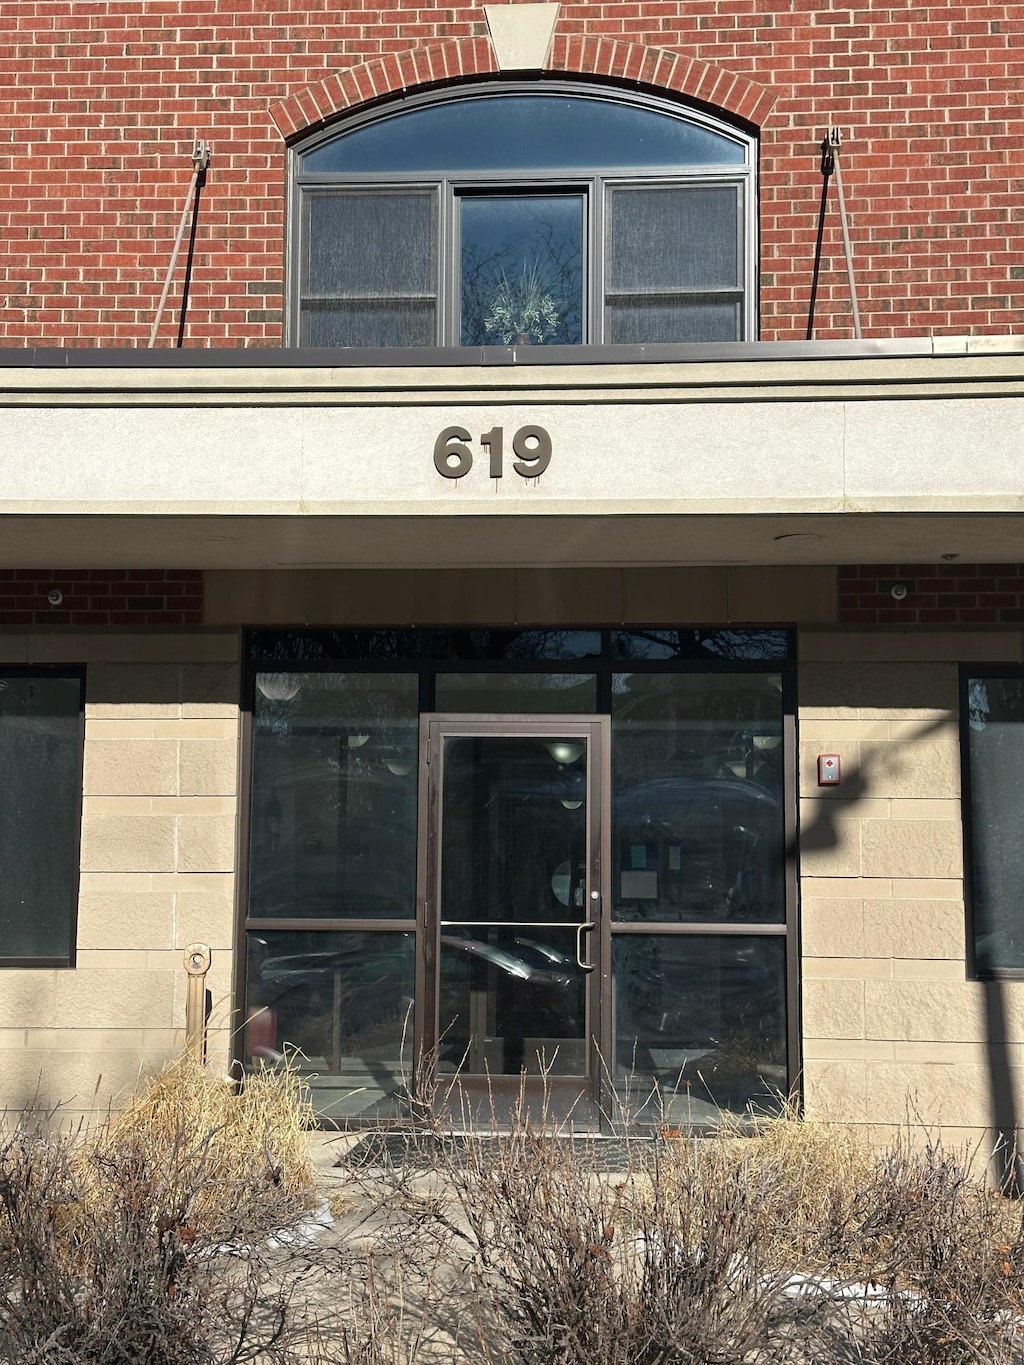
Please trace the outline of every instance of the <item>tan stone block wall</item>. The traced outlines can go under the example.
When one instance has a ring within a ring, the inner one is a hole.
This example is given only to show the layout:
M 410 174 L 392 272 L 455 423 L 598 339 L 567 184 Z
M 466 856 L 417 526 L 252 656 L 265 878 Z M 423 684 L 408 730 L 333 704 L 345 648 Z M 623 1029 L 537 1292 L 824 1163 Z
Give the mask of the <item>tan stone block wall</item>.
M 822 630 L 801 633 L 798 676 L 800 754 L 802 1011 L 805 1098 L 808 1114 L 885 1131 L 913 1119 L 982 1142 L 1008 1121 L 1007 1092 L 1024 1097 L 1024 982 L 996 984 L 968 980 L 965 935 L 957 661 L 1021 660 L 1021 631 L 969 633 Z M 816 757 L 828 751 L 843 756 L 843 782 L 836 788 L 817 788 Z
M 184 946 L 198 940 L 211 945 L 214 959 L 207 982 L 214 1001 L 209 1053 L 212 1065 L 225 1068 L 229 1060 L 239 747 L 239 692 L 238 635 L 234 632 L 87 634 L 32 631 L 20 646 L 27 661 L 86 663 L 86 701 L 82 846 L 76 965 L 72 970 L 7 970 L 0 998 L 0 1093 L 6 1106 L 60 1104 L 68 1117 L 105 1110 L 178 1049 L 183 1041 L 186 981 L 182 958 Z M 11 633 L 1 633 L 6 652 L 15 648 Z

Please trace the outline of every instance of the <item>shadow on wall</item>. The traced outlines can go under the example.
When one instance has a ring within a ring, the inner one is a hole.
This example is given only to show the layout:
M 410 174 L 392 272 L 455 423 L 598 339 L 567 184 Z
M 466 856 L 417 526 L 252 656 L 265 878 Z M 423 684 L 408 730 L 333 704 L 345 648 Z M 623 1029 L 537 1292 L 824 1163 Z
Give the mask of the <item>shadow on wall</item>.
M 927 721 L 905 745 L 893 740 L 885 745 L 885 777 L 900 776 L 901 750 L 920 744 L 958 718 L 957 702 L 943 693 L 945 669 L 940 665 L 890 670 L 894 676 L 890 694 L 865 700 L 864 671 L 884 665 L 855 666 L 843 670 L 837 686 L 837 669 L 820 698 L 801 692 L 800 706 L 827 706 L 832 713 L 838 708 L 852 708 L 852 719 L 866 719 L 863 713 L 874 705 L 880 711 L 925 709 L 944 712 Z M 1008 1004 L 1004 980 L 981 981 L 984 1004 L 984 1051 L 989 1083 L 990 1122 L 995 1144 L 992 1173 L 1007 1193 L 1024 1196 L 1024 1156 L 1017 1154 L 1020 1113 L 1016 1079 L 1010 1064 Z M 851 805 L 887 793 L 881 783 L 880 760 L 876 757 L 872 761 L 844 762 L 842 785 L 835 789 L 807 789 L 801 764 L 800 795 L 818 795 L 814 818 L 799 825 L 798 844 L 802 853 L 836 851 L 843 843 L 838 817 L 849 818 Z M 955 678 L 955 666 L 949 665 L 949 678 Z M 925 681 L 924 694 L 918 689 L 919 682 Z
M 88 665 L 86 673 L 87 708 L 95 715 L 106 715 L 110 718 L 130 718 L 134 716 L 201 718 L 230 718 L 236 714 L 240 696 L 239 664 L 198 660 L 185 662 L 170 661 L 148 662 L 95 662 Z

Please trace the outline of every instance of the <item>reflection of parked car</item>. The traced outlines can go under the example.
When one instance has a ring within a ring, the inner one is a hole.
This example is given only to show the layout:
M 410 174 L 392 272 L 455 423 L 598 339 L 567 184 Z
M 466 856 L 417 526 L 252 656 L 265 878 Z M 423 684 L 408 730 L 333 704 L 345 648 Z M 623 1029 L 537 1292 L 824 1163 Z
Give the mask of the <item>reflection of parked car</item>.
M 576 960 L 551 945 L 529 938 L 516 935 L 513 940 L 515 951 L 524 961 L 537 967 L 553 970 L 563 970 L 573 975 L 577 969 Z
M 506 931 L 508 947 L 452 933 L 442 934 L 439 991 L 439 1012 L 442 1057 L 456 1064 L 461 1063 L 471 1037 L 485 1026 L 474 1010 L 474 998 L 485 1003 L 486 1031 L 504 1043 L 503 1062 L 491 1069 L 517 1071 L 524 1038 L 548 1037 L 562 1039 L 580 1039 L 584 1033 L 584 978 L 574 961 L 552 948 L 553 960 L 545 945 L 529 941 L 519 942 L 512 931 Z

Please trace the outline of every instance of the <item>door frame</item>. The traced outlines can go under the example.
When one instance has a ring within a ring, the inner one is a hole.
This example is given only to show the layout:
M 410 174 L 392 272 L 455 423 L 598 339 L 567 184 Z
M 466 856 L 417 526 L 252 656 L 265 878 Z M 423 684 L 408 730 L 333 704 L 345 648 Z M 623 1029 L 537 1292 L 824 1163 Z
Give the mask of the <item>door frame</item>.
M 421 713 L 417 853 L 417 927 L 415 1042 L 421 1086 L 429 1094 L 437 1082 L 471 1105 L 489 1098 L 513 1100 L 522 1092 L 529 1101 L 546 1095 L 555 1107 L 563 1101 L 571 1113 L 583 1097 L 582 1111 L 599 1117 L 605 1097 L 604 1079 L 611 1043 L 610 843 L 611 839 L 611 716 L 598 714 L 446 713 Z M 449 737 L 502 736 L 518 737 L 582 738 L 587 744 L 587 880 L 584 895 L 584 922 L 595 917 L 598 925 L 583 941 L 589 944 L 588 959 L 595 964 L 586 991 L 585 1032 L 586 1075 L 577 1077 L 469 1074 L 438 1079 L 433 1059 L 439 1039 L 438 986 L 441 922 L 440 899 L 442 801 L 444 785 L 443 740 Z

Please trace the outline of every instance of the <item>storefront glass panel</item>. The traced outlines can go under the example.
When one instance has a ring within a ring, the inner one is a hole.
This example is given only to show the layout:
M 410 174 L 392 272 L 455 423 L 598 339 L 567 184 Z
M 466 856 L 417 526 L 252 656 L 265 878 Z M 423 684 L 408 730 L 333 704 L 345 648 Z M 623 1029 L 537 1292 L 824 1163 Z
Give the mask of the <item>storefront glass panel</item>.
M 296 672 L 259 672 L 255 687 L 249 903 L 250 918 L 347 919 L 413 918 L 415 914 L 416 813 L 418 694 L 415 674 Z
M 318 1113 L 328 1119 L 389 1117 L 411 1077 L 415 959 L 414 933 L 344 931 L 340 932 L 263 930 L 247 934 L 247 985 L 244 1034 L 245 1063 L 250 1066 L 273 1065 L 288 1055 L 307 1080 Z
M 594 674 L 524 672 L 488 672 L 438 673 L 436 681 L 435 709 L 440 712 L 463 713 L 502 713 L 511 714 L 594 713 L 597 708 L 597 680 Z
M 612 688 L 613 758 L 613 913 L 618 920 L 673 923 L 681 921 L 782 923 L 785 916 L 784 876 L 783 717 L 781 676 L 774 673 L 657 673 L 614 674 Z
M 615 936 L 612 949 L 614 1066 L 616 1097 L 631 1119 L 672 1125 L 715 1123 L 721 1111 L 738 1114 L 777 1111 L 787 1091 L 785 936 L 629 935 Z
M 249 636 L 252 752 L 244 1061 L 261 1066 L 294 1047 L 324 1119 L 358 1123 L 402 1116 L 411 1063 L 469 1104 L 510 1103 L 520 1086 L 548 1088 L 577 1122 L 606 1123 L 617 1105 L 640 1123 L 706 1123 L 719 1108 L 738 1114 L 770 1110 L 798 1070 L 794 1000 L 792 755 L 794 732 L 786 631 L 701 628 L 471 628 L 463 629 L 258 631 Z

